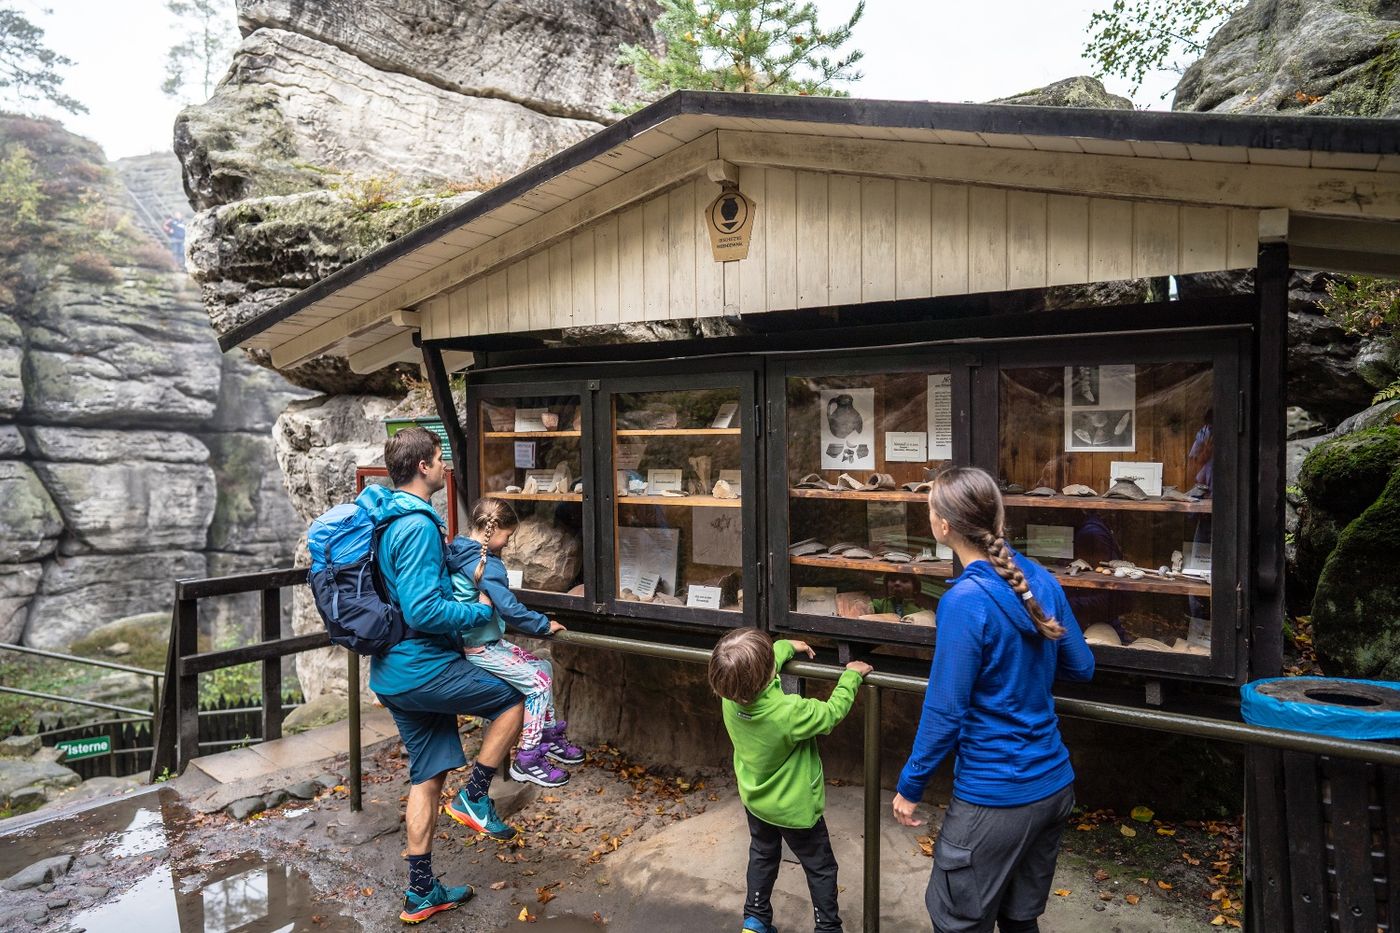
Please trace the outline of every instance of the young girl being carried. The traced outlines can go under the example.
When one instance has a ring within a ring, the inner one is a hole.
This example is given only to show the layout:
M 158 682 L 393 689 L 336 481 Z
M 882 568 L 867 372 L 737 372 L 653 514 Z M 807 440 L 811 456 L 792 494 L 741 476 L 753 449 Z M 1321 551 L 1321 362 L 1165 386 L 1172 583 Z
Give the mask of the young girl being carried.
M 584 752 L 565 738 L 566 722 L 556 719 L 552 693 L 552 666 L 503 638 L 507 626 L 532 636 L 545 637 L 565 629 L 563 625 L 522 605 L 509 587 L 507 571 L 499 555 L 520 522 L 508 501 L 484 496 L 477 501 L 470 515 L 470 535 L 458 536 L 448 548 L 447 561 L 456 600 L 476 602 L 479 592 L 485 592 L 496 611 L 490 621 L 464 633 L 466 660 L 502 679 L 524 693 L 525 715 L 517 753 L 508 773 L 515 780 L 554 788 L 569 781 L 569 773 L 550 763 L 577 764 L 584 760 Z

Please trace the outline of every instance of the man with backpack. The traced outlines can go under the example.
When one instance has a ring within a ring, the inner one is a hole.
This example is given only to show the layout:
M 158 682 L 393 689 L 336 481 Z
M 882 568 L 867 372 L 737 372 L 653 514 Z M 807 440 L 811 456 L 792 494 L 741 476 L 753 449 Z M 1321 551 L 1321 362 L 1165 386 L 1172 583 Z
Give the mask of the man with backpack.
M 498 839 L 511 839 L 517 831 L 500 819 L 489 796 L 490 783 L 518 737 L 523 723 L 523 697 L 505 682 L 464 660 L 461 633 L 492 620 L 492 605 L 484 596 L 476 604 L 455 601 L 445 560 L 444 525 L 428 500 L 446 484 L 439 437 L 421 427 L 399 430 L 385 445 L 385 462 L 395 491 L 377 489 L 377 495 L 363 496 L 374 519 L 377 541 L 375 556 L 387 600 L 401 611 L 408 635 L 371 661 L 370 686 L 393 716 L 408 753 L 411 785 L 406 812 L 409 882 L 401 921 L 415 923 L 466 902 L 474 893 L 470 886 L 446 887 L 435 879 L 431 865 L 433 829 L 447 772 L 467 765 L 456 721 L 460 713 L 491 719 L 466 785 L 444 809 L 455 821 Z

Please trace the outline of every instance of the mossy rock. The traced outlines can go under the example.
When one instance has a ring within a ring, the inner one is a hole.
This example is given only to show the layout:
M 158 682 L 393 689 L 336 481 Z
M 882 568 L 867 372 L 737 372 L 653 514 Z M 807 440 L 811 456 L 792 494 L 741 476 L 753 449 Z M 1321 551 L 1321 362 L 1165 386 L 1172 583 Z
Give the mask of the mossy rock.
M 296 734 L 345 720 L 349 714 L 347 697 L 337 694 L 328 693 L 307 702 L 289 712 L 283 721 L 283 733 L 287 735 Z
M 1310 507 L 1326 511 L 1334 521 L 1344 525 L 1357 516 L 1373 502 L 1385 486 L 1400 459 L 1400 426 L 1384 426 L 1342 436 L 1319 444 L 1305 457 L 1298 480 Z
M 102 659 L 151 670 L 165 671 L 171 622 L 170 614 L 158 612 L 126 617 L 97 628 L 71 645 L 70 652 L 75 655 Z M 105 650 L 116 643 L 126 643 L 131 650 L 119 657 L 113 657 Z
M 1400 466 L 1395 467 L 1379 497 L 1343 531 L 1322 572 L 1313 605 L 1314 642 L 1324 671 L 1331 676 L 1400 681 L 1400 575 L 1396 575 L 1397 548 L 1400 544 Z

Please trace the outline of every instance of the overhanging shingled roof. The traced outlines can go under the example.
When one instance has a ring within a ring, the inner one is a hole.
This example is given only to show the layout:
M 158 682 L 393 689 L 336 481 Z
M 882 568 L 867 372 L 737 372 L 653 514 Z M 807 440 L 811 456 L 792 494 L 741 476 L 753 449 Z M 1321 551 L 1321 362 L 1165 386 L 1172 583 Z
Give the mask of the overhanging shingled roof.
M 1334 202 L 1325 206 L 1261 202 L 1261 195 L 1201 188 L 1199 202 L 1288 209 L 1318 217 L 1372 218 L 1386 224 L 1362 224 L 1364 245 L 1354 241 L 1328 253 L 1340 233 L 1334 226 L 1312 226 L 1314 266 L 1350 269 L 1343 254 L 1380 246 L 1388 262 L 1400 263 L 1400 226 L 1390 222 L 1400 220 L 1400 121 L 1333 117 L 1231 115 L 743 95 L 684 91 L 672 95 L 628 117 L 324 279 L 219 338 L 222 350 L 252 345 L 272 349 L 297 339 L 300 349 L 319 343 L 314 333 L 337 319 L 355 318 L 353 325 L 321 349 L 349 353 L 385 339 L 411 325 L 386 313 L 387 308 L 406 309 L 460 283 L 460 259 L 523 226 L 716 131 L 908 142 L 1080 155 L 1317 170 L 1320 190 L 1328 188 L 1323 173 L 1335 173 Z M 1016 177 L 981 182 L 1018 187 Z M 1120 198 L 1135 193 L 1104 191 Z M 1215 189 L 1229 187 L 1216 178 Z

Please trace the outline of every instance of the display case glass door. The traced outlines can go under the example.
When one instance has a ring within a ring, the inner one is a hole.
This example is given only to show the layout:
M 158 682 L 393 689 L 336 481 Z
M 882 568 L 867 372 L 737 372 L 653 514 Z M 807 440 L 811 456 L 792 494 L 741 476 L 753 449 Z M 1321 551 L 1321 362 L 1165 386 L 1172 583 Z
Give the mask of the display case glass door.
M 468 395 L 469 437 L 475 437 L 478 456 L 470 465 L 468 479 L 474 502 L 483 495 L 508 501 L 520 522 L 501 556 L 523 601 L 536 608 L 583 608 L 589 592 L 592 561 L 592 415 L 586 391 L 577 383 L 470 386 Z M 471 531 L 464 521 L 463 534 Z
M 600 512 L 605 529 L 599 576 L 613 614 L 729 627 L 756 623 L 759 585 L 755 503 L 761 500 L 755 458 L 757 429 L 753 371 L 663 378 L 602 380 L 596 419 L 608 429 L 601 451 L 608 483 L 601 491 L 605 503 Z
M 1198 349 L 1174 355 L 1144 353 L 1139 346 L 1108 350 L 1032 356 L 1004 354 L 984 375 L 996 380 L 997 411 L 994 473 L 1003 485 L 1008 539 L 1013 546 L 1054 573 L 1102 666 L 1123 669 L 1232 674 L 1236 647 L 1238 526 L 1236 513 L 1239 429 L 1235 355 Z
M 871 371 L 833 363 L 793 363 L 772 368 L 768 381 L 769 405 L 782 411 L 770 430 L 771 493 L 769 550 L 774 566 L 774 611 L 780 627 L 848 636 L 867 641 L 928 644 L 933 640 L 938 600 L 955 571 L 953 554 L 933 541 L 928 521 L 927 483 L 938 470 L 968 458 L 967 402 L 969 371 L 965 361 L 922 357 L 861 360 Z

